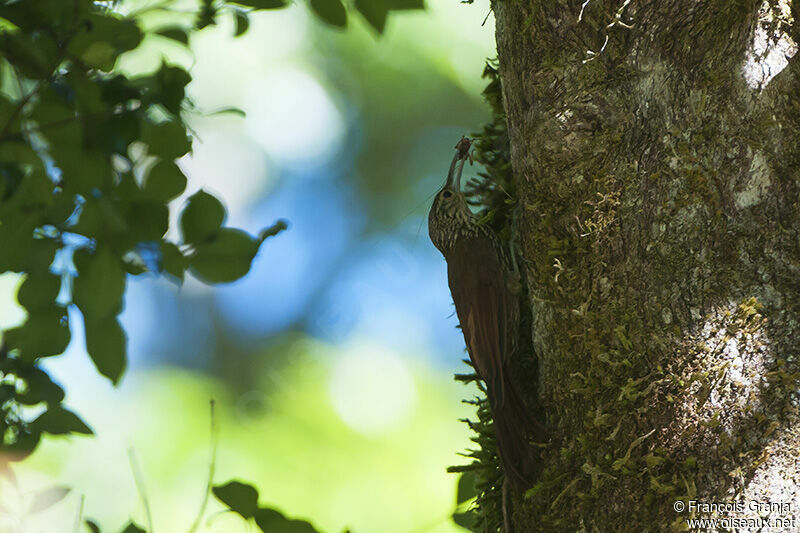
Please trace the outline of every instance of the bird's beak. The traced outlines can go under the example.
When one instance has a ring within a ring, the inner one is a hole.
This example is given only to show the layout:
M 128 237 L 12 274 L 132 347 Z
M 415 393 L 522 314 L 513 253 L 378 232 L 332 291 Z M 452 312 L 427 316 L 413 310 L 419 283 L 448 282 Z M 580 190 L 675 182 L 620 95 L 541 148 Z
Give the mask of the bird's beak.
M 461 151 L 457 151 L 451 163 L 448 173 L 445 187 L 460 192 L 460 182 L 464 164 L 467 159 L 462 157 Z

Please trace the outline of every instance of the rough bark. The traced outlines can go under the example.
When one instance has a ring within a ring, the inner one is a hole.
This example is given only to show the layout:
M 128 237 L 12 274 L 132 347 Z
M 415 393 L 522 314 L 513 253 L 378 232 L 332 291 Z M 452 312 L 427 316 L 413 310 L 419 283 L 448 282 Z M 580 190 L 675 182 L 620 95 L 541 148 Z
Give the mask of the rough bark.
M 798 396 L 800 318 L 800 83 L 796 58 L 771 80 L 763 74 L 769 51 L 792 55 L 799 31 L 791 24 L 800 9 L 789 1 L 716 0 L 610 1 L 495 0 L 500 77 L 519 212 L 517 223 L 531 309 L 533 350 L 519 356 L 538 363 L 538 387 L 529 400 L 545 413 L 549 439 L 542 452 L 545 467 L 537 484 L 512 506 L 515 531 L 687 531 L 686 518 L 714 516 L 711 512 L 690 512 L 688 501 L 740 503 L 747 507 L 738 513 L 718 513 L 718 517 L 762 518 L 750 502 L 789 504 L 768 515 L 788 522 L 770 531 L 800 531 Z M 754 55 L 754 43 L 763 38 L 766 52 Z M 676 500 L 688 505 L 683 513 L 674 510 Z

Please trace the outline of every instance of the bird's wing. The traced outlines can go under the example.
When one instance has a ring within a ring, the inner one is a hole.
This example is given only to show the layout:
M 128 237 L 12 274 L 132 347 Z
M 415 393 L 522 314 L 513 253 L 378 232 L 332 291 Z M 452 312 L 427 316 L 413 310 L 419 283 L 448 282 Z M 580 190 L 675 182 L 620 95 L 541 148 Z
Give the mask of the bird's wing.
M 497 402 L 502 406 L 505 387 L 503 371 L 508 349 L 511 317 L 513 301 L 507 287 L 504 273 L 494 247 L 486 237 L 460 238 L 447 256 L 449 285 L 470 357 L 478 373 L 493 393 Z
M 487 394 L 490 404 L 499 453 L 507 478 L 519 491 L 528 488 L 539 463 L 538 454 L 531 446 L 527 437 L 530 430 L 538 440 L 543 438 L 544 430 L 528 411 L 511 381 L 504 376 L 505 364 L 510 355 L 511 335 L 516 334 L 514 323 L 516 319 L 516 298 L 508 288 L 505 274 L 491 242 L 486 238 L 459 239 L 447 256 L 449 285 L 470 357 L 479 375 L 487 383 Z

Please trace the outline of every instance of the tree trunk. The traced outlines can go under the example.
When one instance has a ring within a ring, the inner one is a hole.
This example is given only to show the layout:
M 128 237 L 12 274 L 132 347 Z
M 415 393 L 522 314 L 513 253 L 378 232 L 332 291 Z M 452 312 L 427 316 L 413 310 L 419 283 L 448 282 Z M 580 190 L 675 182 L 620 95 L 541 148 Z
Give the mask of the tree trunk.
M 800 531 L 798 403 L 800 318 L 800 87 L 796 58 L 798 4 L 787 0 L 666 0 L 658 2 L 615 0 L 495 0 L 499 69 L 518 207 L 517 227 L 532 316 L 532 349 L 518 357 L 538 364 L 538 387 L 528 400 L 544 412 L 549 438 L 542 450 L 543 471 L 527 498 L 515 497 L 511 507 L 515 531 L 685 531 L 690 518 L 769 518 L 774 531 Z M 691 530 L 746 530 L 757 523 L 727 521 Z M 731 504 L 714 514 L 708 504 Z

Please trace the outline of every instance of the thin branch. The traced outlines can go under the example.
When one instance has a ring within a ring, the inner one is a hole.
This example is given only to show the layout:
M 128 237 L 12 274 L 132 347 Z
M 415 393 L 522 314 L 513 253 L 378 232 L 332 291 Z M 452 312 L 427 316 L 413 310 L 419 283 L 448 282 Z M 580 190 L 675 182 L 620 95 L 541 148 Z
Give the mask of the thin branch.
M 135 453 L 132 447 L 128 449 L 129 459 L 138 493 L 142 501 L 145 511 L 148 532 L 153 533 L 152 518 L 148 499 L 142 478 L 141 471 L 136 460 Z
M 36 83 L 32 90 L 20 100 L 8 119 L 0 132 L 0 140 L 5 137 L 12 124 L 25 106 L 29 101 L 38 91 L 45 79 L 39 79 Z M 52 76 L 52 72 L 48 78 Z
M 217 451 L 218 435 L 215 412 L 215 402 L 212 398 L 210 402 L 210 436 L 211 440 L 210 445 L 210 450 L 211 454 L 209 468 L 209 473 L 203 500 L 197 516 L 188 533 L 195 533 L 199 527 L 206 510 L 207 505 L 212 488 L 215 471 L 215 467 Z
M 30 100 L 39 90 L 45 81 L 50 82 L 66 55 L 67 48 L 74 34 L 66 38 L 63 42 L 58 45 L 58 53 L 48 75 L 43 78 L 38 80 L 30 92 L 21 99 L 7 120 L 0 132 L 0 139 L 6 136 L 12 124 L 25 106 Z
M 38 123 L 34 126 L 27 128 L 24 134 L 40 133 L 46 130 L 66 125 L 87 119 L 101 118 L 106 117 L 121 117 L 128 113 L 133 112 L 128 110 L 116 111 L 112 109 L 98 111 L 91 113 L 80 114 L 45 123 Z M 12 139 L 17 135 L 9 134 L 5 136 L 0 133 L 0 142 Z
M 84 510 L 85 496 L 81 495 L 78 511 L 74 528 L 74 533 L 80 533 L 80 529 L 82 524 L 83 512 Z

